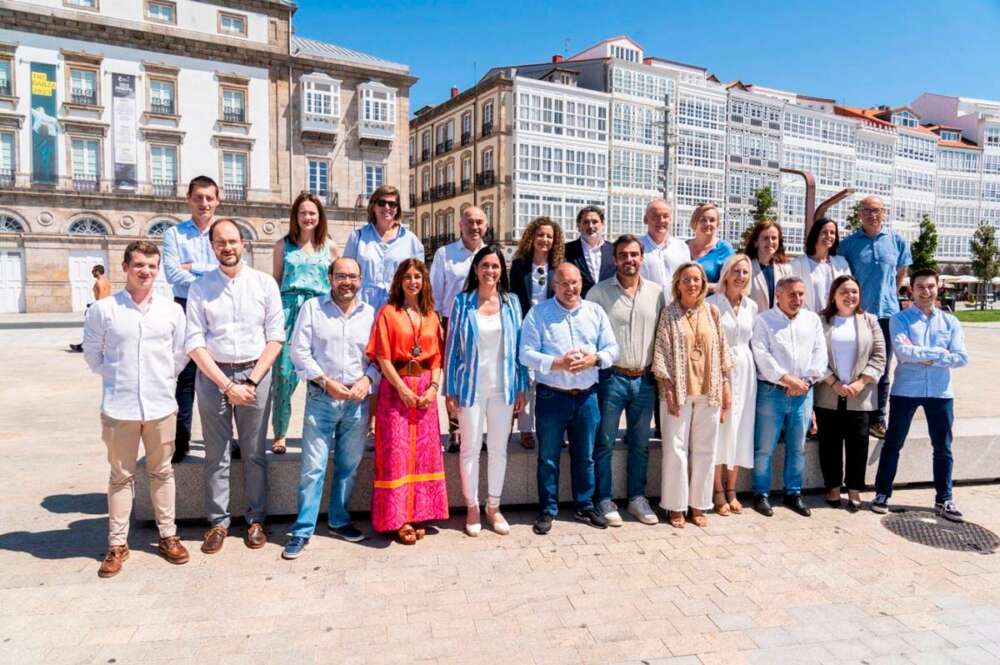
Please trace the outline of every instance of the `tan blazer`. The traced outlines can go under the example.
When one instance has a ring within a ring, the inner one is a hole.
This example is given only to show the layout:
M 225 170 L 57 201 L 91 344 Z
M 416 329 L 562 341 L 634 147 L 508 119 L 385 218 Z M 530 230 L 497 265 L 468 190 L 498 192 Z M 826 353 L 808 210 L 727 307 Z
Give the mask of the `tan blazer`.
M 876 390 L 877 382 L 882 375 L 886 361 L 886 347 L 884 337 L 876 317 L 869 313 L 855 315 L 854 319 L 857 347 L 857 358 L 851 372 L 852 381 L 866 375 L 875 380 L 871 383 L 867 383 L 862 391 L 856 396 L 847 400 L 846 408 L 850 411 L 873 411 L 876 407 Z M 832 410 L 837 410 L 839 397 L 833 389 L 832 384 L 839 380 L 831 341 L 832 325 L 824 320 L 823 325 L 829 360 L 828 373 L 815 385 L 814 406 Z
M 752 269 L 750 298 L 757 304 L 759 313 L 762 313 L 771 308 L 769 301 L 767 282 L 759 263 L 756 259 L 752 259 L 751 262 Z M 793 270 L 790 262 L 782 263 L 776 263 L 772 262 L 774 269 L 774 275 L 775 287 L 782 278 L 793 276 Z

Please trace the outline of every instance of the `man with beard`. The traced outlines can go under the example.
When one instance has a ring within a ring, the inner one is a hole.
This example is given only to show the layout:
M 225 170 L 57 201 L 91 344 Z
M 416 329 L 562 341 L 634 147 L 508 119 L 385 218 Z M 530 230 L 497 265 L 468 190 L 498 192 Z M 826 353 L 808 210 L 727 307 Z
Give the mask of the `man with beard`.
M 586 206 L 578 212 L 576 220 L 579 237 L 565 245 L 565 260 L 575 265 L 581 271 L 582 283 L 581 297 L 586 298 L 588 293 L 598 282 L 609 279 L 615 275 L 614 255 L 611 244 L 604 237 L 604 213 L 598 206 Z
M 377 367 L 366 357 L 366 347 L 374 324 L 375 310 L 357 298 L 361 276 L 359 264 L 353 258 L 339 258 L 331 264 L 329 270 L 331 292 L 321 297 L 312 298 L 301 307 L 290 342 L 292 361 L 300 378 L 308 383 L 303 430 L 301 463 L 298 490 L 298 515 L 282 555 L 286 559 L 294 559 L 300 555 L 315 531 L 331 445 L 335 442 L 334 467 L 329 496 L 328 523 L 331 534 L 351 542 L 359 542 L 366 536 L 351 523 L 347 509 L 358 467 L 363 454 L 368 414 L 368 396 L 379 375 Z
M 206 510 L 210 524 L 201 549 L 209 555 L 221 550 L 230 525 L 229 498 L 230 453 L 228 443 L 232 437 L 232 423 L 235 418 L 238 444 L 242 452 L 248 529 L 245 541 L 248 548 L 257 549 L 267 544 L 263 523 L 266 516 L 267 485 L 266 430 L 270 408 L 271 367 L 280 352 L 284 337 L 284 317 L 278 287 L 272 276 L 242 264 L 243 241 L 238 227 L 232 219 L 224 218 L 214 222 L 209 229 L 209 239 L 220 267 L 205 274 L 192 285 L 188 293 L 186 350 L 197 366 L 196 393 L 205 442 L 206 456 L 204 465 Z

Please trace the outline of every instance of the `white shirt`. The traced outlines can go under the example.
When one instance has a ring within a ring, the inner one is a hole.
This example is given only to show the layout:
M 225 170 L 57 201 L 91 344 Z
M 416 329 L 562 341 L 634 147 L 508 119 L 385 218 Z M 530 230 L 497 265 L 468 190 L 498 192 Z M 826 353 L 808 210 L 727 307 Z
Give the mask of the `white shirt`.
M 775 306 L 759 316 L 755 324 L 751 345 L 759 379 L 776 384 L 786 374 L 812 384 L 827 372 L 828 361 L 825 338 L 820 316 L 802 307 L 794 319 L 789 319 L 779 307 Z
M 479 344 L 477 382 L 477 394 L 482 397 L 504 394 L 503 369 L 504 355 L 501 316 L 499 312 L 492 315 L 485 315 L 477 311 L 476 316 Z
M 176 378 L 188 362 L 184 346 L 186 321 L 183 309 L 170 299 L 156 293 L 152 294 L 144 311 L 140 310 L 127 291 L 122 290 L 112 296 L 95 302 L 88 311 L 85 322 L 83 343 L 85 359 L 91 370 L 102 377 L 102 413 L 117 420 L 144 421 L 159 419 L 178 411 L 175 399 Z
M 300 379 L 308 381 L 323 375 L 349 387 L 366 375 L 374 386 L 380 374 L 375 364 L 370 362 L 365 352 L 374 325 L 375 311 L 371 306 L 357 299 L 351 313 L 346 315 L 332 299 L 329 294 L 307 300 L 300 309 L 290 341 L 290 357 Z
M 841 382 L 849 382 L 853 380 L 852 376 L 858 353 L 855 317 L 843 317 L 835 314 L 832 321 L 831 338 L 830 344 L 837 375 Z
M 272 276 L 244 265 L 233 279 L 218 269 L 212 270 L 194 282 L 189 291 L 187 306 L 187 336 L 185 347 L 188 353 L 198 348 L 205 348 L 216 362 L 229 363 L 243 363 L 258 359 L 269 341 L 285 342 L 284 319 L 279 288 Z
M 682 264 L 691 260 L 690 251 L 687 243 L 671 235 L 662 245 L 657 245 L 647 233 L 641 239 L 644 251 L 644 257 L 640 272 L 641 276 L 661 286 L 666 305 L 672 302 L 672 277 L 675 270 Z
M 463 241 L 460 239 L 437 249 L 433 257 L 430 269 L 430 281 L 436 309 L 442 317 L 448 317 L 455 298 L 463 288 L 469 272 L 473 258 L 483 245 L 472 251 L 468 250 Z
M 532 285 L 531 296 L 531 304 L 534 306 L 546 299 L 548 286 L 549 273 L 547 264 L 533 264 L 531 270 L 531 281 Z
M 592 247 L 588 242 L 586 238 L 581 237 L 581 242 L 584 257 L 589 269 L 592 279 L 596 282 L 600 281 L 600 272 L 602 265 L 602 251 L 605 240 L 600 237 L 597 245 Z

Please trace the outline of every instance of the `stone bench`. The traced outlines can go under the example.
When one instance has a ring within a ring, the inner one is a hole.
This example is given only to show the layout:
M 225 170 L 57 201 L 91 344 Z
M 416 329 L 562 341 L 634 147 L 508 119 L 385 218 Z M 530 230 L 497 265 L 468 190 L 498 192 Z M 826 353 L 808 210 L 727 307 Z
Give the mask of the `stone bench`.
M 956 481 L 991 481 L 1000 478 L 1000 418 L 964 418 L 955 422 L 953 452 L 955 460 L 953 476 Z M 268 513 L 275 516 L 294 516 L 297 510 L 296 501 L 300 456 L 298 439 L 290 438 L 288 452 L 281 456 L 268 452 L 269 470 Z M 537 451 L 524 450 L 513 436 L 508 449 L 508 464 L 503 496 L 504 505 L 535 505 L 537 501 L 536 469 Z M 203 451 L 199 443 L 194 441 L 191 454 L 175 468 L 177 491 L 176 518 L 186 520 L 204 518 L 204 493 L 202 475 Z M 900 485 L 931 482 L 931 447 L 924 422 L 916 419 L 901 457 L 896 482 Z M 367 450 L 361 464 L 350 505 L 351 511 L 364 512 L 370 511 L 374 454 Z M 461 488 L 457 454 L 445 454 L 445 467 L 450 504 L 457 509 L 464 506 Z M 138 520 L 151 521 L 153 517 L 143 459 L 136 478 L 135 516 Z M 817 441 L 807 441 L 804 489 L 820 489 L 824 486 L 820 470 Z M 660 495 L 661 459 L 660 441 L 654 439 L 651 444 L 646 494 L 652 498 Z M 621 499 L 625 493 L 625 468 L 627 452 L 619 439 L 613 451 L 613 495 Z M 234 460 L 231 471 L 231 512 L 235 517 L 244 514 L 242 463 Z M 560 469 L 560 501 L 571 501 L 569 455 L 564 449 Z M 881 443 L 872 438 L 866 476 L 869 483 L 873 483 Z M 775 451 L 773 480 L 776 490 L 782 486 L 783 444 Z M 480 466 L 480 492 L 485 498 L 487 460 L 484 452 Z M 744 471 L 740 475 L 739 490 L 744 493 L 750 489 L 750 472 Z M 328 476 L 321 506 L 326 507 L 329 483 Z

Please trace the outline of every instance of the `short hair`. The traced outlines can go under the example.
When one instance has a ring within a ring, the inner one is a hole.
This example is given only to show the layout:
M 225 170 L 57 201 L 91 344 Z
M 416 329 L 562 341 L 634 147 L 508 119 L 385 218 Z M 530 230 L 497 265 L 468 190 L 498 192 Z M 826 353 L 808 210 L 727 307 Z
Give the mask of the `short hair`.
M 478 275 L 476 271 L 480 263 L 486 256 L 493 255 L 497 256 L 501 268 L 497 288 L 498 293 L 502 299 L 510 290 L 509 278 L 507 272 L 507 266 L 503 251 L 498 244 L 488 244 L 479 249 L 472 259 L 467 277 L 464 286 L 463 291 L 467 293 L 477 291 L 479 287 L 479 282 Z
M 92 268 L 91 273 L 97 272 L 100 276 L 105 274 L 105 267 L 101 264 L 95 264 Z
M 719 214 L 719 208 L 715 203 L 709 202 L 701 204 L 693 210 L 689 225 L 691 229 L 694 229 L 702 215 L 709 210 L 716 210 L 717 214 Z
M 375 209 L 377 201 L 386 196 L 395 196 L 398 203 L 394 220 L 400 220 L 402 213 L 402 198 L 399 189 L 392 185 L 383 185 L 374 191 L 369 198 L 367 208 L 368 222 L 375 225 Z
M 762 233 L 769 228 L 773 227 L 777 229 L 779 236 L 778 246 L 773 256 L 772 261 L 776 263 L 787 263 L 789 260 L 785 252 L 783 230 L 781 226 L 777 221 L 766 219 L 758 222 L 753 226 L 746 243 L 745 252 L 751 259 L 758 260 L 757 240 Z
M 668 201 L 661 197 L 662 198 L 655 198 L 648 203 L 644 211 L 643 216 L 643 220 L 645 221 L 653 206 L 658 203 L 663 203 L 667 208 L 668 213 L 672 216 L 672 209 Z
M 798 283 L 804 285 L 804 281 L 801 277 L 794 275 L 784 277 L 777 281 L 775 288 L 775 292 L 782 290 L 790 286 Z
M 640 250 L 640 254 L 644 256 L 644 247 L 640 239 L 634 235 L 630 234 L 622 234 L 613 242 L 613 256 L 617 256 L 618 251 L 621 246 L 633 243 L 638 243 Z
M 319 221 L 314 232 L 313 243 L 316 247 L 324 245 L 327 239 L 328 229 L 327 219 L 324 207 L 321 200 L 314 194 L 307 191 L 303 191 L 297 196 L 292 205 L 290 215 L 289 230 L 287 237 L 292 243 L 297 245 L 300 241 L 300 230 L 297 218 L 299 210 L 302 204 L 306 202 L 312 202 L 317 208 Z
M 576 216 L 576 224 L 579 225 L 584 215 L 591 213 L 596 213 L 599 217 L 601 222 L 605 223 L 605 218 L 603 210 L 597 206 L 592 205 L 588 205 L 579 210 Z
M 548 266 L 553 269 L 563 262 L 565 247 L 562 226 L 545 215 L 532 220 L 525 229 L 519 242 L 514 256 L 528 262 L 532 261 L 534 239 L 542 226 L 550 226 L 553 230 L 553 242 L 548 258 Z
M 216 228 L 221 224 L 228 223 L 233 225 L 239 233 L 241 242 L 243 241 L 242 230 L 233 218 L 223 217 L 215 220 L 209 228 L 209 237 L 210 243 L 214 241 L 214 233 Z
M 730 273 L 739 262 L 746 262 L 748 267 L 752 275 L 752 263 L 750 257 L 743 253 L 736 253 L 729 256 L 721 268 L 719 278 L 715 288 L 715 293 L 717 293 L 725 295 L 726 289 L 726 281 Z M 741 294 L 747 298 L 751 292 L 752 280 L 748 279 Z
M 124 250 L 124 263 L 131 264 L 132 260 L 132 253 L 137 252 L 146 256 L 160 256 L 160 250 L 154 243 L 144 240 L 137 240 L 129 243 Z
M 829 218 L 824 217 L 815 221 L 810 228 L 804 244 L 804 253 L 808 256 L 815 254 L 815 249 L 820 233 L 825 225 L 830 224 L 834 224 L 835 234 L 835 240 L 829 251 L 830 256 L 836 255 L 839 247 L 839 226 L 836 221 Z
M 331 261 L 328 267 L 327 271 L 328 275 L 332 277 L 335 271 L 335 267 L 336 263 L 342 260 L 353 262 L 358 267 L 360 273 L 360 265 L 356 259 L 352 257 L 346 256 L 340 256 L 335 259 Z
M 699 263 L 695 261 L 688 261 L 679 266 L 674 272 L 672 277 L 671 292 L 674 301 L 681 302 L 680 285 L 682 275 L 688 268 L 697 268 L 700 274 L 702 281 L 702 287 L 698 297 L 698 306 L 702 303 L 707 295 L 708 287 L 708 280 L 703 266 Z
M 215 191 L 215 195 L 218 200 L 219 196 L 219 189 L 218 185 L 210 176 L 200 175 L 192 179 L 189 183 L 187 192 L 187 196 L 190 197 L 195 188 L 213 187 Z
M 918 278 L 927 277 L 933 277 L 937 283 L 940 281 L 940 273 L 933 268 L 925 267 L 912 271 L 910 274 L 910 282 L 912 286 Z
M 844 274 L 835 278 L 831 285 L 828 297 L 828 301 L 826 307 L 818 313 L 828 324 L 838 312 L 838 309 L 834 297 L 838 289 L 845 283 L 852 280 L 857 286 L 859 291 L 859 303 L 855 310 L 855 314 L 865 313 L 860 304 L 860 297 L 862 290 L 860 282 L 852 274 Z
M 417 269 L 422 276 L 422 286 L 418 301 L 418 307 L 423 315 L 429 315 L 434 308 L 434 303 L 428 270 L 423 261 L 415 258 L 409 258 L 400 263 L 394 275 L 389 291 L 388 303 L 401 310 L 405 307 L 405 296 L 402 284 L 404 275 L 412 268 Z

